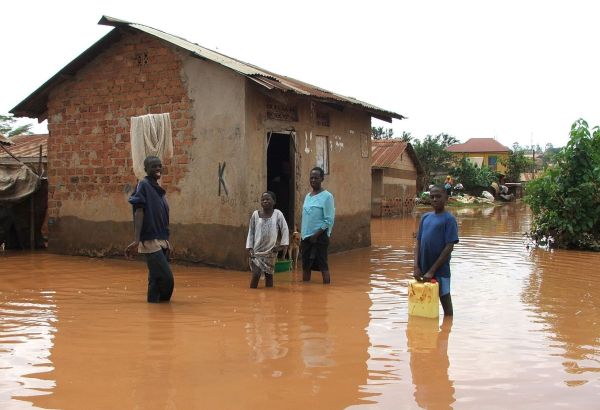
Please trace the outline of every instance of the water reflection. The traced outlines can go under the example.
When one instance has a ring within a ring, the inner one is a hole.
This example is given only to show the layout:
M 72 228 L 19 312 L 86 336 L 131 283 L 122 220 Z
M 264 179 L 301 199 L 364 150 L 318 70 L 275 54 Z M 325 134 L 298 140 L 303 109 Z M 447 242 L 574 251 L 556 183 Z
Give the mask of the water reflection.
M 275 312 L 275 302 L 263 292 L 257 293 L 258 302 L 253 308 L 253 312 L 252 321 L 245 324 L 247 342 L 252 350 L 253 360 L 257 363 L 261 363 L 267 360 L 275 360 L 283 358 L 287 355 L 288 351 L 286 344 L 288 340 L 288 324 L 284 321 L 278 321 Z
M 56 317 L 56 306 L 53 301 L 53 291 L 29 289 L 25 292 L 3 291 L 0 296 L 0 408 L 30 408 L 31 404 L 25 402 L 28 397 L 51 394 L 56 382 L 46 377 L 53 369 L 53 364 L 50 358 L 54 338 Z M 11 398 L 20 398 L 25 401 L 11 400 Z
M 35 254 L 12 254 L 0 266 L 0 408 L 183 408 L 236 408 L 337 409 L 350 407 L 419 409 L 424 408 L 496 409 L 596 408 L 600 398 L 600 289 L 600 254 L 566 251 L 527 250 L 522 235 L 529 227 L 530 213 L 522 204 L 456 210 L 461 239 L 452 256 L 452 287 L 455 316 L 452 322 L 413 318 L 407 316 L 407 283 L 412 274 L 414 233 L 419 218 L 413 217 L 372 220 L 373 247 L 331 256 L 332 285 L 303 284 L 296 273 L 277 274 L 274 289 L 248 289 L 248 273 L 174 265 L 177 284 L 172 304 L 147 305 L 145 266 L 141 263 Z
M 537 249 L 532 251 L 531 258 L 537 268 L 528 279 L 522 298 L 525 303 L 532 305 L 536 318 L 546 325 L 545 329 L 554 347 L 559 347 L 564 351 L 560 354 L 563 358 L 562 364 L 567 375 L 564 380 L 565 385 L 574 387 L 586 384 L 600 372 L 600 293 L 598 289 L 598 266 L 600 266 L 600 253 L 558 250 L 551 252 Z
M 450 339 L 450 325 L 443 322 L 439 331 L 435 320 L 431 327 L 419 326 L 406 314 L 406 285 L 412 273 L 413 234 L 419 217 L 373 220 L 373 232 L 370 322 L 367 330 L 370 340 L 369 377 L 362 389 L 374 395 L 370 398 L 380 408 L 484 408 L 488 409 L 565 407 L 594 408 L 600 396 L 600 332 L 598 316 L 600 292 L 596 285 L 600 277 L 600 254 L 566 251 L 527 250 L 523 235 L 529 228 L 531 213 L 524 204 L 510 204 L 498 207 L 450 209 L 458 219 L 460 241 L 452 256 L 452 287 L 455 315 Z
M 332 255 L 331 261 L 338 267 L 340 274 L 334 278 L 335 286 L 324 286 L 317 282 L 303 285 L 293 273 L 277 275 L 275 289 L 247 289 L 247 273 L 205 268 L 174 267 L 178 285 L 171 304 L 149 305 L 143 301 L 146 287 L 144 265 L 135 263 L 40 254 L 33 258 L 14 255 L 10 265 L 0 264 L 2 296 L 13 286 L 15 294 L 28 295 L 28 287 L 43 276 L 57 292 L 52 298 L 55 319 L 52 344 L 47 346 L 46 357 L 51 353 L 53 368 L 43 369 L 53 381 L 51 394 L 27 398 L 38 408 L 78 409 L 83 408 L 188 408 L 191 402 L 201 408 L 265 408 L 275 404 L 289 408 L 342 408 L 361 402 L 367 395 L 359 389 L 366 379 L 368 339 L 365 333 L 369 318 L 368 282 L 362 275 L 342 274 L 359 268 L 363 274 L 369 271 L 369 249 L 361 250 L 360 263 L 346 256 Z M 0 408 L 20 408 L 15 395 L 24 394 L 7 384 L 0 387 L 1 395 L 9 405 Z M 22 382 L 15 374 L 22 365 L 11 356 L 2 362 L 8 370 L 5 379 L 16 385 Z M 49 316 L 45 312 L 31 309 L 24 313 L 23 321 L 39 321 Z M 22 335 L 24 341 L 32 346 L 37 343 L 33 334 Z M 10 337 L 10 330 L 4 327 L 0 331 L 0 337 Z
M 448 357 L 448 345 L 449 337 L 452 326 L 452 317 L 444 318 L 440 328 L 437 319 L 424 318 L 411 316 L 408 320 L 406 331 L 408 350 L 410 354 L 410 368 L 415 389 L 414 396 L 416 403 L 421 407 L 427 409 L 451 409 L 454 401 L 454 392 L 453 381 L 449 379 L 448 371 L 450 364 Z
M 306 374 L 318 378 L 327 378 L 331 371 L 331 367 L 336 365 L 332 355 L 335 349 L 334 342 L 327 322 L 328 301 L 329 292 L 312 292 L 307 296 L 304 292 L 300 292 L 300 338 L 302 342 L 301 354 L 304 365 Z
M 175 360 L 178 343 L 176 332 L 176 319 L 173 304 L 162 304 L 158 306 L 147 306 L 142 310 L 146 317 L 141 321 L 144 332 L 140 332 L 140 336 L 128 341 L 134 342 L 136 347 L 141 353 L 138 359 L 139 366 L 147 369 L 147 373 L 142 377 L 130 377 L 130 383 L 124 383 L 124 389 L 130 388 L 131 405 L 134 406 L 138 403 L 148 402 L 160 409 L 175 409 L 178 384 L 177 377 L 177 364 Z M 123 356 L 124 369 L 126 372 L 129 359 Z M 87 383 L 82 387 L 97 386 L 100 383 Z

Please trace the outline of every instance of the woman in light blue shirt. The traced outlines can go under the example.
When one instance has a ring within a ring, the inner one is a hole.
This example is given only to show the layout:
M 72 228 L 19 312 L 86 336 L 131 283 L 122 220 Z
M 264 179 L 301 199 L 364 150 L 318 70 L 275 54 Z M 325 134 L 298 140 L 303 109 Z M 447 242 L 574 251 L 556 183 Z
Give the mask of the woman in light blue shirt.
M 330 283 L 330 274 L 328 264 L 328 252 L 329 240 L 334 222 L 335 212 L 334 200 L 333 195 L 322 187 L 322 183 L 324 179 L 324 173 L 323 169 L 319 167 L 314 167 L 310 173 L 310 183 L 312 191 L 307 194 L 304 201 L 303 207 L 301 227 L 301 235 L 302 239 L 301 244 L 303 276 L 303 281 L 311 281 L 311 270 L 321 271 L 324 285 Z

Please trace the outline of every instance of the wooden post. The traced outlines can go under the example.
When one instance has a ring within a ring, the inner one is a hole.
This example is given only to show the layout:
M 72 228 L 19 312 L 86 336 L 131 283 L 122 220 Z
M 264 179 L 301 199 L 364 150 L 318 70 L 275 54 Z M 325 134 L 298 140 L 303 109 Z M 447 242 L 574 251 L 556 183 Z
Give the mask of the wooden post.
M 34 197 L 35 191 L 30 197 L 30 248 L 32 251 L 35 250 L 35 220 L 34 213 L 35 209 L 34 204 Z
M 35 203 L 34 196 L 37 191 L 37 189 L 30 195 L 30 248 L 33 252 L 36 248 L 35 239 Z M 37 184 L 41 183 L 42 169 L 42 153 L 43 147 L 40 143 L 39 150 L 39 158 L 37 170 L 37 174 L 39 179 Z M 39 184 L 38 187 L 39 190 Z
M 38 175 L 41 179 L 42 175 L 42 161 L 43 147 L 40 143 L 39 150 L 39 154 L 38 171 Z

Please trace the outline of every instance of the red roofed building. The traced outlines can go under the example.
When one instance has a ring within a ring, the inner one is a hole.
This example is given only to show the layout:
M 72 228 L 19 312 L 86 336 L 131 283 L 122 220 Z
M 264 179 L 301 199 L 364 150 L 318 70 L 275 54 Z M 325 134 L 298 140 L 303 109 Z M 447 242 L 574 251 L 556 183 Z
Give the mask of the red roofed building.
M 508 157 L 511 150 L 497 141 L 493 138 L 472 138 L 461 144 L 455 144 L 448 147 L 447 150 L 454 153 L 457 158 L 467 157 L 471 161 L 480 167 L 484 165 L 497 172 L 504 173 L 506 169 L 503 163 Z
M 398 140 L 391 139 L 389 140 L 378 140 L 372 141 L 372 159 L 371 163 L 372 183 L 372 216 L 382 216 L 400 214 L 412 211 L 417 191 L 417 179 L 423 173 L 421 165 L 411 144 Z

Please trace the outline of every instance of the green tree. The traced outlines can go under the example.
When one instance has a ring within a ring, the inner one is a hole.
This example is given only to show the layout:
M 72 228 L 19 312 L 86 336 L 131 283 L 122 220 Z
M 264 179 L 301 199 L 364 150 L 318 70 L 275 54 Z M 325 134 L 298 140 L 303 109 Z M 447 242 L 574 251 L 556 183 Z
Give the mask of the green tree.
M 544 152 L 539 144 L 521 146 L 518 142 L 514 142 L 513 145 L 513 151 L 524 151 L 528 153 L 534 152 L 537 154 L 541 154 Z
M 531 170 L 533 165 L 533 160 L 525 156 L 525 150 L 522 149 L 520 150 L 515 149 L 515 145 L 519 145 L 516 142 L 513 146 L 513 151 L 509 154 L 507 159 L 501 161 L 506 168 L 506 176 L 507 182 L 520 182 L 520 175 L 523 173 Z
M 13 136 L 25 134 L 32 134 L 31 129 L 33 126 L 33 124 L 27 124 L 15 127 L 16 119 L 11 115 L 0 115 L 0 134 L 1 134 L 9 138 Z
M 401 137 L 400 135 L 400 139 L 402 142 L 406 142 L 408 143 L 412 141 L 413 139 L 413 138 L 410 132 L 407 132 L 403 131 Z
M 556 163 L 556 155 L 560 152 L 561 148 L 558 148 L 554 147 L 551 143 L 547 143 L 549 144 L 546 144 L 545 149 L 542 155 L 542 159 L 543 167 L 545 168 Z
M 411 143 L 422 166 L 424 173 L 420 186 L 427 186 L 433 178 L 433 173 L 445 171 L 450 169 L 453 159 L 453 154 L 445 148 L 458 142 L 456 138 L 446 133 L 442 133 L 434 136 L 428 134 L 422 141 L 418 139 L 414 139 Z
M 556 156 L 556 165 L 545 170 L 542 176 L 527 184 L 525 200 L 532 208 L 533 216 L 530 236 L 537 243 L 544 243 L 550 239 L 554 247 L 588 249 L 600 251 L 600 129 L 596 126 L 590 131 L 587 121 L 580 119 L 572 125 L 569 142 Z
M 477 187 L 488 188 L 493 181 L 497 179 L 496 173 L 488 167 L 486 166 L 479 167 L 464 156 L 458 163 L 457 165 L 450 170 L 450 174 L 463 184 L 466 189 Z
M 389 139 L 393 138 L 394 130 L 391 128 L 385 128 L 381 126 L 377 127 L 372 127 L 372 139 L 375 140 L 382 140 Z

